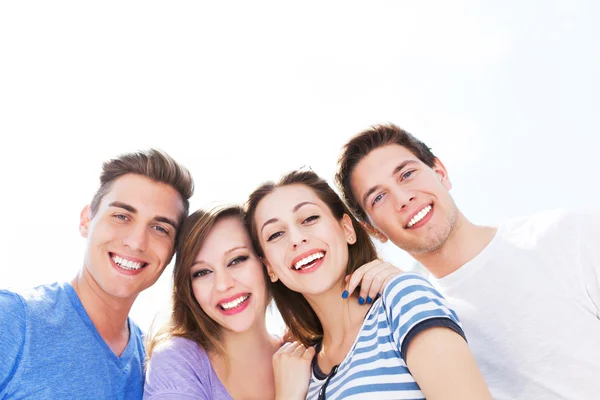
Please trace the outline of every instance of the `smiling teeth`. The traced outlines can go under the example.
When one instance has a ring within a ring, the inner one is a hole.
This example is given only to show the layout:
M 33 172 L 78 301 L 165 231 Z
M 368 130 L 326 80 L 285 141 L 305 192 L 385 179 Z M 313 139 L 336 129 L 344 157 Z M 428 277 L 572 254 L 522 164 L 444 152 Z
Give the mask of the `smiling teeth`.
M 414 225 L 420 221 L 432 210 L 432 206 L 430 205 L 423 209 L 411 219 L 407 225 L 408 228 L 410 228 Z
M 325 254 L 322 252 L 318 252 L 304 258 L 299 261 L 293 266 L 295 270 L 299 270 L 301 268 L 305 265 L 317 259 L 323 258 Z
M 115 254 L 112 258 L 114 262 L 122 268 L 128 270 L 137 270 L 141 268 L 145 264 L 137 262 L 136 262 L 129 260 L 124 259 L 116 255 Z
M 230 302 L 218 304 L 225 310 L 230 310 L 237 307 L 242 303 L 246 301 L 250 296 L 251 295 L 244 295 Z

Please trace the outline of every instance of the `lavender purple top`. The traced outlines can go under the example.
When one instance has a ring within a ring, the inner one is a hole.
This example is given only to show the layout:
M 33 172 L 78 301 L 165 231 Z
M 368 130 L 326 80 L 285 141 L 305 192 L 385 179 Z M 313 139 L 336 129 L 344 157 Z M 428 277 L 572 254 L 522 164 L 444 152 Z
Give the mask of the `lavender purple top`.
M 143 399 L 162 400 L 192 399 L 209 400 L 233 400 L 217 376 L 205 351 L 192 341 L 182 338 L 173 338 L 158 347 L 153 353 L 147 369 L 144 390 Z

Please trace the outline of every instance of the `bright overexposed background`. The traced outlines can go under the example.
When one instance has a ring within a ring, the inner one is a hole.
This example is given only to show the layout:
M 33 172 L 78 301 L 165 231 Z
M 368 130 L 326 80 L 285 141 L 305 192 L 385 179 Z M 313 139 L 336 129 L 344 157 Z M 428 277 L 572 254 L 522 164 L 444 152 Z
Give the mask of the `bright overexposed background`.
M 561 0 L 495 2 L 453 1 L 388 1 L 216 2 L 182 1 L 155 2 L 17 1 L 0 3 L 0 208 L 4 225 L 0 233 L 0 287 L 18 288 L 72 278 L 81 267 L 84 241 L 78 234 L 79 213 L 97 188 L 101 162 L 120 153 L 150 147 L 163 148 L 191 170 L 197 183 L 191 209 L 216 201 L 240 202 L 258 183 L 305 164 L 331 179 L 340 147 L 353 134 L 375 123 L 394 122 L 424 140 L 447 166 L 454 186 L 452 193 L 462 211 L 475 223 L 496 224 L 508 217 L 556 207 L 594 207 L 600 200 L 598 156 L 600 121 L 600 2 Z M 133 318 L 146 329 L 158 311 L 168 308 L 171 273 L 170 266 L 155 286 L 142 294 L 132 310 Z M 407 270 L 414 267 L 414 261 L 389 245 L 381 247 L 384 258 Z M 271 319 L 270 328 L 277 329 L 277 318 Z

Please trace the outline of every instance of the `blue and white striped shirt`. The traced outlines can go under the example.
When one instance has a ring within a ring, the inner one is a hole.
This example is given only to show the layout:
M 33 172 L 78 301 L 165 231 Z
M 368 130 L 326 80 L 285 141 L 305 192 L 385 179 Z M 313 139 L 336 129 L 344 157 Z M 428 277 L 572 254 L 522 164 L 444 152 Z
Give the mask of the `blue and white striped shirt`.
M 416 335 L 426 329 L 439 326 L 447 327 L 464 336 L 457 315 L 450 309 L 445 300 L 424 277 L 413 273 L 404 273 L 391 280 L 384 290 L 383 294 L 373 305 L 369 311 L 353 345 L 344 360 L 327 375 L 321 372 L 316 362 L 316 356 L 313 362 L 313 371 L 307 396 L 309 400 L 326 399 L 425 399 L 424 395 L 407 368 L 405 358 L 407 346 Z

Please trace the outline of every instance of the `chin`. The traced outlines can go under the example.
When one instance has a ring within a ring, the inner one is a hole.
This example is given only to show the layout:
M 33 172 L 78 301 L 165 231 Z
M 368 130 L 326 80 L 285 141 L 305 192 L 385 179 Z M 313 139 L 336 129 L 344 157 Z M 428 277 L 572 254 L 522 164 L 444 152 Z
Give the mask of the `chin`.
M 226 329 L 234 333 L 238 333 L 239 334 L 244 333 L 251 330 L 255 324 L 251 323 L 246 323 L 244 324 L 234 324 L 236 325 L 226 327 Z

